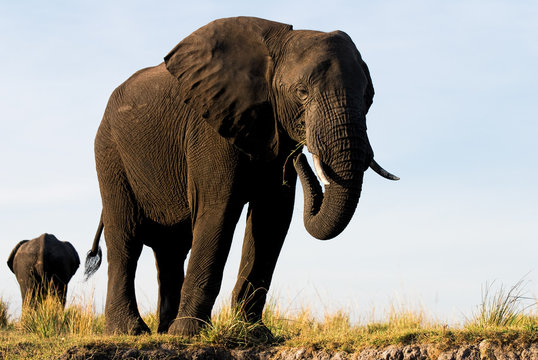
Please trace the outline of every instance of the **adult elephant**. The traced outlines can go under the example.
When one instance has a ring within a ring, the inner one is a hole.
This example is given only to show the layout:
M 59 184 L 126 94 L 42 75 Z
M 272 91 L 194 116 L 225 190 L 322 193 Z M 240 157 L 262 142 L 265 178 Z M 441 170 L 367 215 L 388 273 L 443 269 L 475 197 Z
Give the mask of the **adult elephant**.
M 108 252 L 108 285 L 105 312 L 107 332 L 135 333 L 149 331 L 138 312 L 134 287 L 135 268 L 144 243 L 154 249 L 159 281 L 159 331 L 190 336 L 199 332 L 203 324 L 208 321 L 219 289 L 234 230 L 244 204 L 249 203 L 240 270 L 232 296 L 234 304 L 243 301 L 244 316 L 251 321 L 259 321 L 278 256 L 292 217 L 297 172 L 305 193 L 304 223 L 309 233 L 319 239 L 329 239 L 338 235 L 348 224 L 358 203 L 364 172 L 370 164 L 387 177 L 392 176 L 375 164 L 366 132 L 365 116 L 371 104 L 374 93 L 368 69 L 349 36 L 339 31 L 329 33 L 293 29 L 290 25 L 249 17 L 219 19 L 199 29 L 180 42 L 165 58 L 165 63 L 138 71 L 112 93 L 95 140 L 96 164 L 103 206 L 102 219 Z M 325 194 L 300 150 L 305 144 L 313 155 L 315 167 L 325 186 Z M 89 259 L 98 255 L 99 230 Z M 191 253 L 185 277 L 183 267 L 189 248 Z
M 23 303 L 34 305 L 43 300 L 44 296 L 50 295 L 54 295 L 58 297 L 63 305 L 65 305 L 68 285 L 69 281 L 78 269 L 80 262 L 78 254 L 73 246 L 68 242 L 58 240 L 54 235 L 46 233 L 32 240 L 23 240 L 16 245 L 9 256 L 7 263 L 11 271 L 15 274 L 20 287 Z

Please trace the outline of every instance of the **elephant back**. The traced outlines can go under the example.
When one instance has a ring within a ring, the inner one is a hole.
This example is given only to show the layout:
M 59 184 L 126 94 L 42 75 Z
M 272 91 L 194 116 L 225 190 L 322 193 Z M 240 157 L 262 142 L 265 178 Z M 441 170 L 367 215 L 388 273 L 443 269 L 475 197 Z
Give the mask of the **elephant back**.
M 68 242 L 58 240 L 54 235 L 45 233 L 30 242 L 29 246 L 29 251 L 33 252 L 35 257 L 34 270 L 37 275 L 44 280 L 54 276 L 66 284 L 67 284 L 76 271 L 80 263 L 78 254 L 72 245 Z

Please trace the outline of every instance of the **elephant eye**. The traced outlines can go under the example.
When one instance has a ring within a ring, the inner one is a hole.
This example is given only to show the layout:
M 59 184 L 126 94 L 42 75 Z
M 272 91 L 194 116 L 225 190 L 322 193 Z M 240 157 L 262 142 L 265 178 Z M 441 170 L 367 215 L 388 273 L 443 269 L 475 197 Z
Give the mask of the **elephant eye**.
M 297 97 L 302 101 L 305 101 L 308 97 L 309 94 L 307 89 L 305 87 L 301 86 L 299 86 L 296 90 Z

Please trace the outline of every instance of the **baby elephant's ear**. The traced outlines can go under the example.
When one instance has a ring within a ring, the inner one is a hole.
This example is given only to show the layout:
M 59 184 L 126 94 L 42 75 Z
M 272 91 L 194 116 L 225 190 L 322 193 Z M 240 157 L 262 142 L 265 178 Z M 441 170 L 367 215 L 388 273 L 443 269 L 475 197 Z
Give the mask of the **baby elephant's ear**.
M 16 245 L 10 254 L 7 261 L 7 264 L 11 271 L 14 272 L 13 267 L 14 258 L 20 246 L 29 241 L 30 240 L 22 240 Z
M 70 255 L 69 260 L 72 265 L 73 269 L 73 274 L 75 273 L 78 268 L 80 264 L 80 259 L 78 253 L 74 247 L 70 242 L 64 240 L 63 244 L 64 244 L 66 249 L 69 254 Z
M 180 42 L 165 58 L 166 67 L 171 74 L 178 79 L 182 98 L 202 118 L 223 136 L 240 149 L 255 158 L 271 159 L 275 157 L 278 147 L 278 133 L 271 103 L 269 85 L 272 77 L 273 63 L 266 39 L 270 37 L 272 41 L 278 35 L 290 30 L 291 26 L 255 18 L 240 17 L 217 20 L 199 29 Z

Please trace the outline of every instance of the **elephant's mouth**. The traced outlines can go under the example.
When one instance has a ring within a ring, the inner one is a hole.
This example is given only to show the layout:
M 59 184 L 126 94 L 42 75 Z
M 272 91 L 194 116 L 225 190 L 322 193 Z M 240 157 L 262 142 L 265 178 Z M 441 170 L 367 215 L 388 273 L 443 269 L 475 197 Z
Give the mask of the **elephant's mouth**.
M 314 168 L 317 175 L 321 182 L 325 186 L 329 186 L 330 182 L 323 168 L 323 164 L 318 155 L 312 154 L 314 164 Z M 400 179 L 399 177 L 390 173 L 383 168 L 373 159 L 369 165 L 369 169 L 370 168 L 379 175 L 387 179 L 391 180 L 396 181 Z

